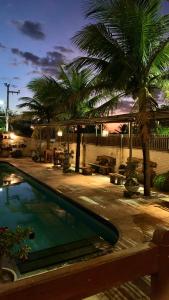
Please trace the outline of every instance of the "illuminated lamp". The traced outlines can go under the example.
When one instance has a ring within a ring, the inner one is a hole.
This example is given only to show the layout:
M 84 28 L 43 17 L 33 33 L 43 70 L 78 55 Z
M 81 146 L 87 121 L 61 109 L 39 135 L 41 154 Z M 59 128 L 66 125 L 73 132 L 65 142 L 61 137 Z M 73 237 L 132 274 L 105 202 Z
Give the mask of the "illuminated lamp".
M 15 140 L 16 139 L 16 135 L 15 134 L 11 132 L 10 134 L 10 138 L 11 140 Z
M 110 134 L 109 133 L 107 130 L 103 130 L 102 132 L 102 136 L 105 137 L 106 137 Z
M 63 133 L 62 130 L 59 129 L 57 133 L 58 136 L 61 137 L 62 137 Z

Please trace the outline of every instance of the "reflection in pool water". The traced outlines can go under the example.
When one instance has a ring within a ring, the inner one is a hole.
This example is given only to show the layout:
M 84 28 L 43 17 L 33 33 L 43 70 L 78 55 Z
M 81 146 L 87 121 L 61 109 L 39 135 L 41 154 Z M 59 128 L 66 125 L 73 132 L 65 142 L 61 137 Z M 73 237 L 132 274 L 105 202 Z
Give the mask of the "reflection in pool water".
M 18 225 L 32 228 L 35 233 L 35 239 L 29 241 L 29 245 L 31 246 L 32 252 L 38 251 L 83 240 L 88 240 L 96 237 L 104 239 L 113 244 L 117 241 L 118 235 L 114 227 L 108 227 L 92 217 L 84 211 L 80 209 L 67 200 L 66 200 L 41 184 L 33 180 L 10 165 L 4 163 L 0 163 L 0 182 L 2 183 L 7 178 L 12 180 L 6 184 L 1 185 L 0 196 L 0 226 L 6 226 L 13 229 Z

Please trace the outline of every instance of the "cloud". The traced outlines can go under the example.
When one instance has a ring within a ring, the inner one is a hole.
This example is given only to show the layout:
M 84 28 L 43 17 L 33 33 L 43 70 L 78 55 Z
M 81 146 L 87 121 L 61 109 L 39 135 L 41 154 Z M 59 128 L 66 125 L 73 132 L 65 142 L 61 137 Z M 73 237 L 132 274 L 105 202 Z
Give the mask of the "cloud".
M 7 46 L 3 45 L 0 41 L 0 49 L 5 49 L 6 47 Z
M 28 36 L 33 39 L 39 40 L 43 40 L 45 38 L 45 34 L 42 30 L 42 26 L 41 23 L 37 22 L 33 22 L 28 20 L 23 21 L 13 20 L 12 23 L 20 32 Z
M 20 77 L 16 76 L 15 77 L 14 75 L 13 80 L 20 80 Z
M 30 52 L 25 52 L 21 51 L 17 48 L 13 48 L 11 49 L 12 53 L 16 55 L 24 58 L 25 59 L 24 61 L 26 64 L 30 62 L 33 64 L 38 65 L 39 65 L 39 59 L 40 59 L 39 57 L 35 55 Z
M 122 114 L 126 113 L 137 112 L 139 108 L 138 107 L 138 102 L 133 100 L 133 98 L 131 97 L 123 97 L 123 98 L 118 104 L 117 108 L 114 110 L 115 114 Z M 165 100 L 164 93 L 157 89 L 153 91 L 153 95 L 157 102 L 159 106 L 160 106 L 165 103 Z
M 118 114 L 130 113 L 132 110 L 134 103 L 133 99 L 130 97 L 124 97 L 118 104 L 116 109 L 114 109 L 114 113 L 117 115 Z
M 34 70 L 29 72 L 28 71 L 27 75 L 43 75 L 43 72 L 42 71 Z
M 24 63 L 26 64 L 30 64 L 40 69 L 43 73 L 51 75 L 56 75 L 58 66 L 65 63 L 65 56 L 59 52 L 55 51 L 51 51 L 47 52 L 45 57 L 40 57 L 30 52 L 24 52 L 17 48 L 12 48 L 11 51 L 14 54 L 24 59 Z M 38 69 L 37 72 L 39 71 Z
M 62 46 L 56 46 L 53 48 L 61 52 L 68 53 L 73 53 L 73 50 L 72 49 L 66 48 Z

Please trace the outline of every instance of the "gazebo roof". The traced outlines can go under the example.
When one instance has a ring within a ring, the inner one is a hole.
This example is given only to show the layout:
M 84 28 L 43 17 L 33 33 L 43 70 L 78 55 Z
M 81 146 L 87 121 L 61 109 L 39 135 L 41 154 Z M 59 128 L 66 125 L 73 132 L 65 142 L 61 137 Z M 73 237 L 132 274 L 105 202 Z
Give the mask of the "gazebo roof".
M 137 113 L 130 113 L 126 114 L 123 114 L 111 116 L 95 118 L 74 119 L 73 119 L 62 121 L 60 121 L 48 124 L 38 124 L 34 126 L 38 127 L 47 127 L 64 126 L 83 125 L 94 125 L 106 123 L 125 123 L 134 122 L 136 121 Z M 149 118 L 156 121 L 169 119 L 169 111 L 155 111 L 157 112 L 152 112 L 149 114 Z

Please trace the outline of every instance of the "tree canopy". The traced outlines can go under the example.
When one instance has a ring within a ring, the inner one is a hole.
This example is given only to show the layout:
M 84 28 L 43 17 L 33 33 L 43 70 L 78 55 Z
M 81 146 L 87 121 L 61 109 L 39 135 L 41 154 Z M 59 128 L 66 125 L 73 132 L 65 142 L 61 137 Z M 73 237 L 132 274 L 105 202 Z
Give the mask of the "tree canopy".
M 168 72 L 169 62 L 169 39 L 168 35 L 169 29 L 169 15 L 161 15 L 161 8 L 162 0 L 105 0 L 101 1 L 97 0 L 91 0 L 87 2 L 86 17 L 90 18 L 93 22 L 86 26 L 73 37 L 73 41 L 87 56 L 79 58 L 72 64 L 78 68 L 89 66 L 92 71 L 98 73 L 100 78 L 100 88 L 104 88 L 108 91 L 113 90 L 122 91 L 127 95 L 131 95 L 137 102 L 136 108 L 138 112 L 137 121 L 139 125 L 139 130 L 142 143 L 144 166 L 144 191 L 145 195 L 150 195 L 149 149 L 150 129 L 150 123 L 148 119 L 149 110 L 157 110 L 157 103 L 153 91 L 156 88 L 166 88 L 169 84 L 169 76 Z

